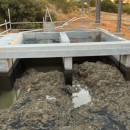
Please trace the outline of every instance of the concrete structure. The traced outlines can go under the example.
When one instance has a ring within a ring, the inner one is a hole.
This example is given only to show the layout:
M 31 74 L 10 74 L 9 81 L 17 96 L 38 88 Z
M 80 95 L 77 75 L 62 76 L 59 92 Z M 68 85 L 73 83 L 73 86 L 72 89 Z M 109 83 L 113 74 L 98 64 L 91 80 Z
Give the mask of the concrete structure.
M 72 57 L 63 57 L 64 70 L 65 80 L 65 84 L 68 85 L 72 85 L 72 68 L 73 64 Z M 66 33 L 65 32 L 61 32 L 60 35 L 60 42 L 63 43 L 70 44 L 70 41 Z
M 98 29 L 100 30 L 91 31 L 63 32 L 34 32 L 10 34 L 3 36 L 0 40 L 0 73 L 4 73 L 8 74 L 9 72 L 13 73 L 10 69 L 14 68 L 14 64 L 17 60 L 14 59 L 31 58 L 51 58 L 62 57 L 63 59 L 65 78 L 65 83 L 68 84 L 72 84 L 72 75 L 73 57 L 95 56 L 109 56 L 118 64 L 122 65 L 122 67 L 125 71 L 124 72 L 126 78 L 130 80 L 129 73 L 130 75 L 130 41 L 124 39 L 109 33 L 107 32 L 109 31 L 102 30 Z M 3 82 L 2 78 L 0 76 L 0 82 L 4 83 Z M 125 55 L 123 56 L 118 56 L 120 55 Z
M 54 22 L 44 22 L 43 24 L 44 30 L 43 28 L 44 32 L 55 32 L 55 26 Z
M 94 23 L 99 24 L 100 24 L 100 17 L 101 5 L 101 0 L 97 0 L 96 3 L 96 22 Z
M 121 33 L 121 28 L 122 14 L 122 2 L 123 4 L 122 0 L 118 0 L 118 12 L 117 25 L 117 31 L 114 33 L 117 35 L 123 35 L 122 31 Z M 101 27 L 100 17 L 101 5 L 101 0 L 96 0 L 96 17 L 95 26 L 97 27 Z
M 117 35 L 123 35 L 122 31 L 121 33 L 121 29 L 122 15 L 122 0 L 119 0 L 118 3 L 118 13 L 117 26 L 117 31 L 114 33 Z

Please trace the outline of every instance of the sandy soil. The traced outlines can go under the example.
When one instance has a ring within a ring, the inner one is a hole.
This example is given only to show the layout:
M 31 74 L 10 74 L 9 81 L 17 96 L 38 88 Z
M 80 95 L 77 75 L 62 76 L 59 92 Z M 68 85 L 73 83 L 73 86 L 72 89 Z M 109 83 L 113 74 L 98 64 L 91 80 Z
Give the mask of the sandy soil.
M 15 86 L 22 88 L 22 93 L 19 99 L 10 109 L 0 112 L 0 129 L 3 130 L 19 130 L 17 129 L 24 130 L 70 130 L 123 130 L 130 130 L 130 85 L 125 80 L 122 75 L 115 67 L 99 62 L 95 63 L 91 62 L 85 62 L 79 65 L 75 64 L 73 68 L 73 72 L 74 86 L 64 86 L 64 77 L 62 72 L 54 71 L 45 73 L 41 72 L 31 69 L 25 72 L 24 76 L 16 81 Z M 82 89 L 89 90 L 91 97 L 91 102 L 88 103 L 74 109 L 73 94 L 78 92 Z
M 65 27 L 66 28 L 83 28 L 81 29 L 94 28 L 95 26 L 95 9 L 92 8 L 92 11 L 89 13 L 86 12 L 86 15 L 82 15 L 83 17 L 87 17 L 77 21 L 80 21 L 78 22 L 74 22 Z M 118 14 L 114 13 L 101 12 L 101 20 L 102 26 L 99 27 L 103 27 L 101 28 L 108 30 L 109 32 L 114 33 L 116 32 L 117 22 L 115 21 L 111 21 L 113 20 L 117 20 L 117 15 Z M 130 15 L 126 14 L 123 14 L 122 17 L 122 27 L 121 31 L 123 32 L 123 35 L 119 35 L 122 37 L 126 39 L 130 40 Z M 68 19 L 71 19 L 75 17 L 79 18 L 81 15 L 80 11 L 76 11 L 78 12 L 73 12 L 69 14 L 65 15 L 66 14 L 62 14 L 59 16 L 59 20 L 64 21 L 68 21 Z M 91 22 L 81 22 L 84 20 L 88 20 Z M 127 21 L 124 21 L 125 20 Z

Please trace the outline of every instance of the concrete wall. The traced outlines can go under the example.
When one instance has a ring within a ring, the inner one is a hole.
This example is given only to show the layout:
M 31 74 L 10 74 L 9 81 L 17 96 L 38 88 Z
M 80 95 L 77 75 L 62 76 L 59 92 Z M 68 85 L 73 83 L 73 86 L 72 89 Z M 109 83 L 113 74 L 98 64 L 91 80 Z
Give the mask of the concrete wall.
M 126 67 L 130 68 L 130 55 L 125 55 L 120 57 L 119 55 L 114 55 L 116 56 L 112 56 L 112 57 Z
M 101 39 L 101 31 L 81 31 L 83 32 L 79 31 L 75 32 L 71 31 L 73 32 L 66 32 L 66 33 L 70 40 L 71 39 L 83 39 L 92 38 L 92 40 L 96 42 L 97 41 L 98 42 L 99 41 L 100 43 Z
M 3 36 L 3 41 L 0 42 L 4 44 L 2 45 L 6 45 L 7 43 L 13 45 L 18 44 L 22 44 L 23 42 L 23 34 L 21 33 L 14 35 L 11 34 L 7 35 L 6 40 L 5 40 Z M 16 60 L 17 59 L 0 59 L 0 72 L 3 72 L 1 73 L 5 72 L 5 73 L 9 72 Z
M 0 72 L 7 72 L 11 69 L 12 65 L 12 59 L 7 59 L 9 60 L 3 59 L 1 59 L 0 62 Z

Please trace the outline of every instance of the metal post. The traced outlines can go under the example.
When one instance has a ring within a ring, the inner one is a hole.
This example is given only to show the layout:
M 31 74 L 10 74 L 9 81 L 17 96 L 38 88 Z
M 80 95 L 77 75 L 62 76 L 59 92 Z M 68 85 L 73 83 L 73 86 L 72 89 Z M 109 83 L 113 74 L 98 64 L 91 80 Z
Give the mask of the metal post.
M 52 23 L 52 19 L 50 13 L 48 9 L 48 8 L 47 6 L 47 11 L 50 19 Z
M 6 18 L 5 21 L 6 32 L 8 35 L 8 30 Z
M 10 9 L 8 9 L 8 13 L 10 26 L 10 31 L 12 29 L 11 22 L 11 20 Z
M 87 0 L 88 6 L 88 12 L 90 12 L 90 0 Z
M 101 0 L 97 0 L 96 7 L 96 22 L 94 23 L 100 24 L 100 17 L 101 5 Z
M 45 21 L 43 16 L 43 18 L 43 33 L 44 31 L 44 23 Z
M 45 22 L 47 22 L 47 17 L 50 18 L 51 23 L 52 21 L 51 15 L 47 6 L 45 6 L 46 8 L 45 18 Z
M 85 14 L 84 4 L 84 0 L 81 0 L 82 7 L 82 11 L 81 14 Z
M 121 23 L 122 19 L 121 21 L 122 17 L 122 0 L 119 0 L 118 3 L 118 14 L 117 27 L 117 33 L 121 32 L 120 28 L 121 30 Z

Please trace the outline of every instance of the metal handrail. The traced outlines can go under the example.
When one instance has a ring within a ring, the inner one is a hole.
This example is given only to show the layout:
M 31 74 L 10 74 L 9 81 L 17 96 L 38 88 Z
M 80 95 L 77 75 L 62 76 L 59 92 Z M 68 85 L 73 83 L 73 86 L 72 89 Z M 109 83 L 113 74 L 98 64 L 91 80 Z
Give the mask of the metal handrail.
M 3 30 L 0 34 L 1 35 L 5 34 L 3 33 L 8 33 L 11 29 L 10 27 L 8 30 L 8 24 L 11 25 L 11 22 L 7 22 L 5 19 L 5 23 L 1 24 L 0 23 L 0 27 L 6 26 L 4 27 L 6 28 L 4 32 Z

